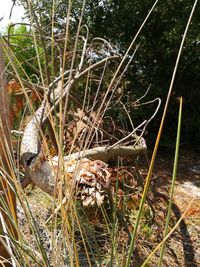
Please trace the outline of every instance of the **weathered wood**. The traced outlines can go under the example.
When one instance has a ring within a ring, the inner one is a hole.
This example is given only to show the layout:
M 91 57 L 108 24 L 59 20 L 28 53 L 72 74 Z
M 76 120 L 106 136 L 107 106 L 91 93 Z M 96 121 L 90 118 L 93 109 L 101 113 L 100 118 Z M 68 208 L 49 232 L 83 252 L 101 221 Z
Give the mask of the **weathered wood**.
M 125 146 L 118 146 L 120 145 L 117 146 L 110 149 L 107 147 L 98 147 L 79 152 L 75 153 L 72 154 L 64 157 L 64 161 L 69 161 L 67 160 L 75 159 L 77 160 L 84 157 L 89 158 L 94 160 L 98 159 L 103 161 L 107 161 L 112 159 L 116 159 L 119 157 L 126 157 L 130 158 L 130 157 L 134 158 L 139 155 L 145 154 L 147 150 L 147 148 L 145 145 Z
M 58 167 L 59 158 L 55 157 L 52 159 L 46 159 L 44 154 L 41 151 L 40 136 L 40 132 L 47 118 L 49 113 L 53 107 L 58 104 L 62 97 L 70 93 L 70 92 L 76 83 L 83 75 L 87 74 L 88 70 L 98 67 L 107 60 L 116 59 L 116 55 L 102 60 L 92 65 L 87 69 L 81 72 L 77 71 L 77 72 L 71 80 L 70 79 L 64 89 L 62 85 L 60 81 L 52 94 L 51 90 L 51 86 L 50 85 L 48 93 L 50 100 L 49 104 L 45 98 L 43 102 L 40 107 L 33 116 L 32 120 L 29 122 L 25 128 L 24 133 L 22 138 L 20 155 L 24 166 L 26 171 L 26 175 L 37 185 L 44 191 L 52 195 L 54 195 L 57 190 L 56 186 L 59 179 L 58 180 L 57 168 L 55 172 L 55 161 Z M 142 154 L 146 152 L 146 146 L 145 142 L 140 142 L 135 146 L 113 146 L 109 149 L 106 147 L 100 147 L 83 151 L 79 153 L 72 154 L 64 158 L 64 165 L 68 161 L 72 159 L 80 160 L 87 157 L 93 160 L 107 161 L 107 160 L 119 157 L 133 157 L 133 158 L 139 154 Z M 54 98 L 54 105 L 52 103 Z M 141 140 L 145 140 L 142 137 Z
M 55 168 L 55 164 L 57 167 L 59 164 L 59 158 L 56 156 L 49 160 L 45 159 L 44 160 L 44 156 L 41 152 L 37 157 L 34 158 L 30 164 L 26 168 L 26 173 L 33 182 L 35 184 L 48 194 L 54 195 L 56 191 L 55 187 L 57 179 L 57 168 Z M 138 155 L 145 154 L 147 149 L 145 144 L 141 145 L 137 145 L 133 147 L 129 146 L 117 146 L 110 149 L 106 147 L 99 147 L 79 152 L 69 155 L 64 157 L 63 162 L 65 164 L 71 160 L 75 160 L 79 161 L 83 158 L 88 158 L 92 160 L 100 160 L 105 162 L 111 159 L 116 159 L 119 157 L 125 157 L 134 158 Z

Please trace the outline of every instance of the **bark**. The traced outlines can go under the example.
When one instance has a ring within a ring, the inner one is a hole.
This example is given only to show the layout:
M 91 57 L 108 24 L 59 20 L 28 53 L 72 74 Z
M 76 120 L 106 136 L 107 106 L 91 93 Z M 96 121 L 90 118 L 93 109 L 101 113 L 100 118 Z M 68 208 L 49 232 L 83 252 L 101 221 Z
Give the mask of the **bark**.
M 59 162 L 59 158 L 60 157 L 56 156 L 49 160 L 45 160 L 42 151 L 37 157 L 33 159 L 31 163 L 26 169 L 26 174 L 33 182 L 35 184 L 48 194 L 52 195 L 57 194 L 57 188 L 54 186 L 61 180 L 60 177 L 57 177 L 57 174 Z M 147 150 L 146 146 L 143 144 L 139 145 L 132 147 L 121 146 L 113 147 L 109 151 L 107 147 L 100 147 L 87 150 L 72 154 L 64 157 L 64 162 L 66 172 L 65 175 L 68 175 L 68 170 L 67 163 L 73 160 L 77 161 L 76 165 L 78 166 L 76 171 L 80 171 L 81 166 L 79 166 L 78 162 L 87 158 L 93 160 L 93 161 L 98 160 L 105 162 L 111 159 L 116 159 L 119 157 L 128 157 L 134 158 L 138 155 L 145 154 Z M 106 171 L 106 166 L 105 169 Z

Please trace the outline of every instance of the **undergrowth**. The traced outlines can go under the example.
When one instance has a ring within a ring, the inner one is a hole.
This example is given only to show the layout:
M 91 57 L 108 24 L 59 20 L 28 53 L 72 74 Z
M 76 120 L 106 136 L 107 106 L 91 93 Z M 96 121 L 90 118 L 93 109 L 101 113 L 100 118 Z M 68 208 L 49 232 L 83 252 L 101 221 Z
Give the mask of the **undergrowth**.
M 180 136 L 181 107 L 179 114 L 179 120 L 174 171 L 167 220 L 165 224 L 165 211 L 168 199 L 158 204 L 152 188 L 153 184 L 151 180 L 158 147 L 167 110 L 181 54 L 188 29 L 197 2 L 196 0 L 182 39 L 179 52 L 172 77 L 168 95 L 152 157 L 149 163 L 145 154 L 133 159 L 126 157 L 107 162 L 111 178 L 110 185 L 105 194 L 103 204 L 84 207 L 80 197 L 71 189 L 70 198 L 65 198 L 61 189 L 58 194 L 58 198 L 50 196 L 40 190 L 30 186 L 23 190 L 21 183 L 26 178 L 26 170 L 20 160 L 20 144 L 24 129 L 37 109 L 45 99 L 49 102 L 48 87 L 56 90 L 59 85 L 64 90 L 66 84 L 76 78 L 76 74 L 84 73 L 69 92 L 57 102 L 49 103 L 49 113 L 48 122 L 40 130 L 43 150 L 46 158 L 51 158 L 55 155 L 59 156 L 58 176 L 64 177 L 62 164 L 64 155 L 104 145 L 108 147 L 112 147 L 118 144 L 133 146 L 137 145 L 150 121 L 155 117 L 160 105 L 160 99 L 155 99 L 148 102 L 143 102 L 145 96 L 135 100 L 135 110 L 140 105 L 158 103 L 155 112 L 137 126 L 134 126 L 134 122 L 127 111 L 124 103 L 120 103 L 119 88 L 123 80 L 124 75 L 138 49 L 137 38 L 155 9 L 158 1 L 155 2 L 138 31 L 128 49 L 123 55 L 118 52 L 117 47 L 113 47 L 107 41 L 100 38 L 90 39 L 88 27 L 82 24 L 82 17 L 84 13 L 84 0 L 75 36 L 71 37 L 70 26 L 70 12 L 74 8 L 70 0 L 68 4 L 66 28 L 60 34 L 60 42 L 54 37 L 55 21 L 52 20 L 51 35 L 44 31 L 44 25 L 40 25 L 37 16 L 32 9 L 31 1 L 27 1 L 30 13 L 30 24 L 24 36 L 24 44 L 28 34 L 33 48 L 32 58 L 20 58 L 18 53 L 22 53 L 29 47 L 23 46 L 20 51 L 16 48 L 13 37 L 5 34 L 2 38 L 7 65 L 5 70 L 9 79 L 13 78 L 8 87 L 12 99 L 11 118 L 13 122 L 11 135 L 14 154 L 7 159 L 12 169 L 8 183 L 17 200 L 18 222 L 11 216 L 10 220 L 17 233 L 17 238 L 13 237 L 9 225 L 5 226 L 1 233 L 1 241 L 8 250 L 13 266 L 127 266 L 148 266 L 163 265 L 164 245 L 178 225 L 171 216 L 171 204 L 178 163 L 178 151 Z M 119 104 L 123 112 L 120 120 L 116 121 L 109 114 L 119 107 Z M 9 210 L 4 198 L 1 198 L 1 205 L 9 218 Z M 115 54 L 117 60 L 111 61 L 107 60 Z M 52 3 L 52 15 L 56 12 Z M 32 67 L 33 74 L 31 77 L 29 67 Z M 7 225 L 2 216 L 1 223 Z M 131 125 L 132 129 L 128 128 L 125 122 Z M 102 65 L 97 64 L 105 58 Z M 60 77 L 58 83 L 55 77 Z M 159 262 L 159 253 L 161 247 L 161 253 Z M 89 68 L 94 65 L 98 68 Z M 33 65 L 28 64 L 29 59 Z

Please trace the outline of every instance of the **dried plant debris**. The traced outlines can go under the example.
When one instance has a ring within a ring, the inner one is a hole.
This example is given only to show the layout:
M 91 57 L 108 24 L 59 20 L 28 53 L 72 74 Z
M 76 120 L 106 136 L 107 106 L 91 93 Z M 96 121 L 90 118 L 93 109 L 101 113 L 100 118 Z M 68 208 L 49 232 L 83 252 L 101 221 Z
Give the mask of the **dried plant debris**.
M 76 191 L 77 196 L 81 199 L 84 206 L 88 206 L 98 204 L 96 205 L 100 205 L 103 203 L 105 195 L 105 189 L 109 187 L 111 174 L 108 170 L 108 166 L 105 162 L 98 160 L 91 160 L 84 158 L 80 160 L 71 160 L 66 162 L 64 166 L 65 168 L 65 177 L 67 184 L 71 184 L 75 185 Z M 57 167 L 57 162 L 53 161 L 54 167 Z

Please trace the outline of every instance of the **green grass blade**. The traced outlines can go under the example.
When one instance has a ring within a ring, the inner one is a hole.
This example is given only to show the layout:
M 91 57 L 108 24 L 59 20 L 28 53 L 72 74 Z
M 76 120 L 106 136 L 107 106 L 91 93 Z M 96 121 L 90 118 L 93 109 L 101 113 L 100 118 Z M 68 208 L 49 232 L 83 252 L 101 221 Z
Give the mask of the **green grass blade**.
M 166 237 L 168 230 L 170 220 L 172 204 L 174 192 L 175 183 L 177 174 L 178 160 L 179 153 L 180 139 L 181 129 L 182 111 L 182 96 L 180 99 L 179 113 L 178 122 L 177 136 L 176 141 L 175 155 L 174 160 L 173 174 L 172 177 L 172 182 L 170 196 L 169 204 L 168 209 L 165 226 L 164 233 L 164 237 Z M 158 267 L 161 267 L 164 253 L 165 246 L 165 242 L 164 242 L 161 248 L 160 257 Z
M 132 237 L 128 253 L 126 264 L 125 266 L 128 267 L 130 266 L 131 259 L 134 248 L 135 242 L 136 237 L 140 219 L 142 214 L 144 203 L 145 203 L 151 179 L 152 172 L 153 170 L 157 152 L 162 132 L 169 103 L 175 79 L 183 48 L 190 24 L 197 4 L 198 0 L 196 0 L 194 3 L 189 17 L 185 29 L 181 42 L 176 60 L 170 84 L 166 101 L 159 129 L 152 156 L 147 176 L 143 192 L 142 198 L 140 204 L 139 211 L 137 216 L 133 234 Z

